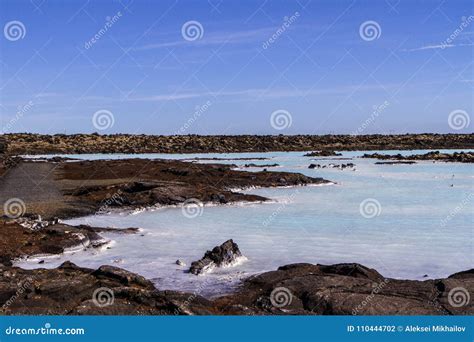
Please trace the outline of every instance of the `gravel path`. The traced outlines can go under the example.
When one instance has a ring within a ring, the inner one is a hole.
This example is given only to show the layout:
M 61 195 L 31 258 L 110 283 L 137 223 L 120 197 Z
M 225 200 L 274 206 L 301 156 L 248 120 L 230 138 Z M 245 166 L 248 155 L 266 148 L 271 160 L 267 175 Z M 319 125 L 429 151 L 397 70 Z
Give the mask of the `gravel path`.
M 58 164 L 35 162 L 21 162 L 15 167 L 9 170 L 4 176 L 0 178 L 0 212 L 2 215 L 7 214 L 8 204 L 24 202 L 24 209 L 26 213 L 37 213 L 47 217 L 51 211 L 52 206 L 57 208 L 66 206 L 62 195 L 57 183 L 54 178 L 55 170 Z

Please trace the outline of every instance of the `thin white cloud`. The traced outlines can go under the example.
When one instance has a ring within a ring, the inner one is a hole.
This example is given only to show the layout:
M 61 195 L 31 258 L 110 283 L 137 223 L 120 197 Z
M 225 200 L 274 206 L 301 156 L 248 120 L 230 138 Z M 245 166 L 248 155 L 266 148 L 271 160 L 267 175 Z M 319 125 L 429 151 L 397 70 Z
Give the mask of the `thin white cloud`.
M 248 89 L 246 90 L 229 91 L 215 92 L 203 92 L 172 94 L 168 94 L 156 95 L 144 97 L 128 98 L 128 101 L 142 101 L 146 102 L 173 101 L 192 98 L 205 97 L 231 96 L 244 95 L 255 96 L 265 91 L 261 89 Z
M 250 89 L 229 91 L 211 92 L 194 92 L 182 93 L 164 94 L 141 97 L 130 97 L 126 99 L 127 101 L 138 102 L 150 102 L 177 101 L 187 99 L 203 97 L 217 97 L 242 96 L 254 98 L 263 98 L 267 99 L 287 97 L 299 97 L 323 95 L 342 95 L 350 93 L 356 90 L 358 91 L 379 90 L 381 86 L 375 85 L 365 85 L 363 86 L 347 86 L 319 89 L 315 88 L 307 89 L 277 89 L 255 88 Z M 392 85 L 386 85 L 386 87 L 390 87 Z
M 264 28 L 245 31 L 213 34 L 207 35 L 204 32 L 204 37 L 200 40 L 191 43 L 193 46 L 198 45 L 202 46 L 215 45 L 220 45 L 226 43 L 234 43 L 232 44 L 250 42 L 262 40 L 263 41 L 276 29 L 272 27 Z M 190 46 L 191 42 L 181 39 L 177 41 L 173 41 L 154 43 L 148 44 L 134 48 L 134 50 L 150 50 L 164 48 L 182 46 Z
M 64 96 L 64 94 L 52 92 L 46 92 L 42 93 L 38 93 L 35 95 L 33 96 L 36 98 L 46 98 L 57 97 Z
M 402 51 L 410 52 L 417 51 L 427 50 L 436 49 L 443 49 L 457 47 L 470 46 L 474 46 L 474 43 L 465 43 L 461 44 L 444 44 L 428 45 L 416 48 L 408 49 L 403 49 Z

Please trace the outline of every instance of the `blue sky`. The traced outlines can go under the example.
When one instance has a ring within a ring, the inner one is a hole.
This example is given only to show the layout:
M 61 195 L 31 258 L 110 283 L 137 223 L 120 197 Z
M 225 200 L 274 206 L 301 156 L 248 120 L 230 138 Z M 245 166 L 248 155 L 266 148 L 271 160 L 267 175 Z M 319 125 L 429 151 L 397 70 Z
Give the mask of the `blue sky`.
M 283 1 L 176 1 L 110 0 L 98 1 L 0 0 L 0 23 L 4 29 L 0 42 L 0 107 L 1 113 L 0 130 L 4 132 L 85 133 L 206 134 L 290 134 L 445 132 L 460 133 L 472 131 L 474 77 L 473 72 L 474 13 L 472 1 Z M 450 125 L 449 114 L 460 113 L 464 122 L 461 127 Z M 287 120 L 280 125 L 271 120 L 274 112 Z M 105 116 L 106 124 L 94 121 L 94 113 Z M 182 29 L 191 24 L 190 32 Z M 15 24 L 20 34 L 15 36 Z

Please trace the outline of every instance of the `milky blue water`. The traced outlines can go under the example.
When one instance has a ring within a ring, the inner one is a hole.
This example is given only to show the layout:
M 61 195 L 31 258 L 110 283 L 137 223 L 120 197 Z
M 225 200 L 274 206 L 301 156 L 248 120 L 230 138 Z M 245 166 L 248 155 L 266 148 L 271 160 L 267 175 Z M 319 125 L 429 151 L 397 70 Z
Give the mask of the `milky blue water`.
M 325 158 L 305 158 L 302 152 L 172 155 L 153 154 L 133 155 L 84 155 L 68 156 L 86 159 L 137 157 L 142 158 L 169 158 L 216 157 L 223 158 L 266 157 L 270 160 L 242 161 L 208 161 L 242 165 L 248 163 L 277 163 L 281 166 L 270 170 L 300 172 L 308 176 L 321 177 L 333 181 L 334 185 L 245 190 L 273 199 L 270 203 L 239 204 L 204 207 L 199 216 L 191 218 L 183 214 L 182 208 L 174 207 L 136 213 L 113 213 L 69 220 L 70 225 L 84 223 L 98 226 L 117 227 L 141 227 L 144 231 L 135 235 L 102 234 L 113 242 L 108 249 L 78 251 L 44 259 L 46 263 L 38 265 L 38 257 L 17 263 L 21 268 L 56 267 L 67 259 L 79 265 L 94 268 L 104 264 L 115 265 L 140 274 L 153 280 L 159 289 L 171 289 L 195 292 L 210 296 L 232 290 L 242 278 L 256 273 L 273 270 L 282 265 L 298 262 L 329 264 L 347 262 L 357 262 L 376 269 L 386 277 L 420 279 L 442 277 L 473 267 L 474 172 L 471 164 L 423 161 L 413 165 L 374 165 L 377 160 L 356 158 L 366 152 L 343 152 L 343 157 Z M 175 264 L 177 258 L 189 263 L 202 257 L 205 251 L 231 238 L 235 240 L 247 260 L 235 266 L 216 270 L 203 276 L 195 276 L 185 272 L 186 268 Z M 310 163 L 328 164 L 355 163 L 355 169 L 307 169 Z M 429 151 L 385 151 L 380 153 L 424 153 Z M 351 160 L 333 160 L 336 158 L 348 158 Z M 256 167 L 246 171 L 260 171 Z

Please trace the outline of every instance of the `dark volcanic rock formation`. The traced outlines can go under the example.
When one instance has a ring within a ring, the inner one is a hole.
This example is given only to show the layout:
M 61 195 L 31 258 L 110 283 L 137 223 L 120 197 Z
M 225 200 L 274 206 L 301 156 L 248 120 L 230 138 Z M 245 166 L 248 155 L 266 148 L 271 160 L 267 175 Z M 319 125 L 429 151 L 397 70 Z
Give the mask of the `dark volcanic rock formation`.
M 13 259 L 34 255 L 51 254 L 61 254 L 66 250 L 73 247 L 88 248 L 93 248 L 101 246 L 108 241 L 97 234 L 101 232 L 107 232 L 127 234 L 132 234 L 138 232 L 137 228 L 116 229 L 112 228 L 99 228 L 82 225 L 78 226 L 72 226 L 55 222 L 41 221 L 22 218 L 16 219 L 6 219 L 0 218 L 0 264 L 10 266 Z
M 404 280 L 386 278 L 374 270 L 358 264 L 317 265 L 305 264 L 295 264 L 280 267 L 277 271 L 268 272 L 248 278 L 236 293 L 224 296 L 212 301 L 206 300 L 195 293 L 189 294 L 171 291 L 158 291 L 150 281 L 140 276 L 116 267 L 103 266 L 96 270 L 78 267 L 68 261 L 56 269 L 44 269 L 26 270 L 11 266 L 11 259 L 41 253 L 62 253 L 65 248 L 82 244 L 86 247 L 100 240 L 93 227 L 82 226 L 74 227 L 54 222 L 36 231 L 23 227 L 14 220 L 2 220 L 0 226 L 0 312 L 10 314 L 126 314 L 137 315 L 144 314 L 161 315 L 184 314 L 219 314 L 260 315 L 286 314 L 395 315 L 474 315 L 474 305 L 471 297 L 474 292 L 474 269 L 456 273 L 444 279 L 434 279 L 422 281 Z M 202 259 L 192 264 L 190 272 L 198 274 L 207 267 L 220 266 L 233 262 L 242 255 L 233 240 L 229 240 L 206 253 Z M 132 228 L 123 233 L 132 233 L 137 230 Z
M 140 276 L 117 267 L 102 266 L 96 270 L 79 267 L 66 261 L 59 268 L 27 270 L 0 265 L 0 312 L 4 314 L 47 315 L 174 315 L 178 314 L 195 315 L 387 315 L 474 315 L 474 305 L 470 295 L 474 290 L 474 269 L 457 273 L 445 279 L 418 281 L 385 278 L 375 270 L 356 264 L 319 265 L 303 264 L 294 264 L 280 267 L 277 271 L 268 272 L 247 279 L 237 293 L 210 300 L 204 298 L 195 293 L 157 290 L 151 282 Z
M 470 297 L 474 292 L 474 270 L 457 273 L 445 279 L 418 281 L 385 278 L 376 271 L 359 264 L 316 265 L 308 264 L 293 264 L 281 267 L 276 271 L 264 273 L 247 279 L 238 293 L 217 299 L 216 303 L 227 308 L 229 314 L 256 315 L 288 314 L 293 315 L 455 315 L 474 315 L 474 303 Z
M 197 261 L 192 262 L 189 272 L 193 274 L 198 275 L 205 272 L 210 270 L 215 267 L 219 267 L 229 265 L 237 261 L 238 258 L 243 257 L 236 243 L 235 244 L 231 238 L 222 244 L 222 245 L 214 247 L 211 251 L 207 251 L 201 259 Z
M 7 150 L 7 140 L 4 136 L 0 136 L 0 155 L 5 154 Z
M 25 204 L 26 213 L 39 214 L 46 218 L 83 216 L 100 212 L 106 212 L 116 208 L 134 209 L 158 205 L 186 205 L 187 201 L 225 203 L 243 201 L 267 201 L 263 196 L 245 194 L 231 190 L 237 188 L 289 186 L 329 183 L 325 179 L 309 177 L 302 174 L 283 172 L 249 172 L 233 170 L 234 165 L 216 164 L 201 164 L 172 160 L 125 159 L 122 160 L 103 160 L 51 163 L 53 162 L 21 162 L 17 168 L 12 168 L 0 180 L 0 203 L 4 203 L 10 198 L 21 198 Z M 0 206 L 0 215 L 4 207 Z
M 0 135 L 0 177 L 3 176 L 6 171 L 10 168 L 16 165 L 20 159 L 19 157 L 14 157 L 10 156 L 7 152 L 8 148 L 7 144 L 7 140 L 5 136 Z
M 245 164 L 244 167 L 249 168 L 253 167 L 258 168 L 259 168 L 276 167 L 280 165 L 276 163 L 270 164 L 262 164 L 248 163 L 250 164 Z
M 311 152 L 304 154 L 304 156 L 309 157 L 323 157 L 336 156 L 340 156 L 343 154 L 328 150 L 320 150 L 322 151 L 317 151 Z
M 407 161 L 404 163 L 415 163 L 411 161 L 418 160 L 428 160 L 448 162 L 474 163 L 474 153 L 470 152 L 455 152 L 451 154 L 445 153 L 441 153 L 438 151 L 434 151 L 423 154 L 404 156 L 400 154 L 394 155 L 388 155 L 376 153 L 370 154 L 364 154 L 361 158 L 371 158 L 383 160 L 388 160 Z
M 343 170 L 347 168 L 354 168 L 356 165 L 352 163 L 342 164 L 335 164 L 331 163 L 327 165 L 313 164 L 313 163 L 308 166 L 309 169 L 329 168 L 335 168 L 341 170 Z
M 391 161 L 387 162 L 377 162 L 374 164 L 379 165 L 407 165 L 416 164 L 416 162 L 414 161 Z
M 120 134 L 109 135 L 85 134 L 66 135 L 62 134 L 50 135 L 28 134 L 15 133 L 6 135 L 9 151 L 14 154 L 76 153 L 208 153 L 288 151 L 329 150 L 369 150 L 432 149 L 467 148 L 474 148 L 474 134 L 421 134 L 387 135 L 298 135 L 287 136 L 283 135 L 269 136 L 244 135 L 216 136 L 183 135 L 167 136 L 134 135 Z
M 197 295 L 170 291 L 158 291 L 151 282 L 140 276 L 122 269 L 111 266 L 103 266 L 96 270 L 79 267 L 69 261 L 54 269 L 46 269 L 24 270 L 20 268 L 0 266 L 0 312 L 7 314 L 46 315 L 156 315 L 199 314 L 204 315 L 215 314 L 209 301 Z
M 263 157 L 248 157 L 234 158 L 230 158 L 210 157 L 196 157 L 194 158 L 186 159 L 182 159 L 182 161 L 238 161 L 236 160 L 243 161 L 263 160 L 268 160 L 271 158 Z

